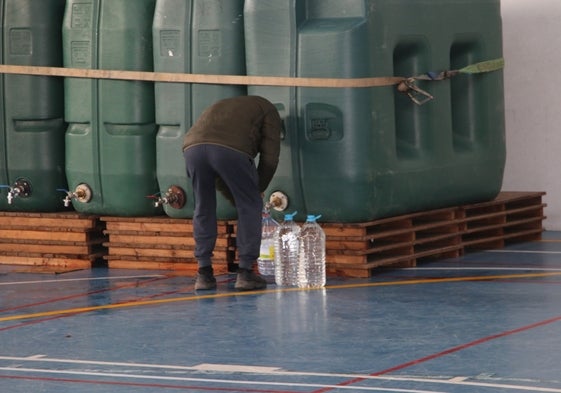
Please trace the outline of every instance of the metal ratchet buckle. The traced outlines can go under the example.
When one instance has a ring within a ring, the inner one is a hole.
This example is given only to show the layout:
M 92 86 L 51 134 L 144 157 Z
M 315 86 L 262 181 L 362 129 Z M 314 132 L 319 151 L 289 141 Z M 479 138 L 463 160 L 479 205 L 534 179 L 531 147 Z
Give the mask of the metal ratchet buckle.
M 415 78 L 407 78 L 401 82 L 398 86 L 398 91 L 408 95 L 411 100 L 418 105 L 422 105 L 430 101 L 435 98 L 431 94 L 424 90 L 419 87 L 415 84 L 416 80 Z

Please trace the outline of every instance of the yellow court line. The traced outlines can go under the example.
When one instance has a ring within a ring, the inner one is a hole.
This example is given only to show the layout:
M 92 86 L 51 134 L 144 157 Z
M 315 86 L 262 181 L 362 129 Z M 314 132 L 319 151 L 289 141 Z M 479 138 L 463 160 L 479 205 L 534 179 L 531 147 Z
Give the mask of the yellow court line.
M 515 279 L 530 278 L 539 278 L 561 276 L 561 272 L 548 273 L 535 273 L 504 275 L 481 276 L 442 278 L 384 282 L 357 283 L 351 284 L 331 285 L 324 288 L 311 289 L 291 288 L 282 288 L 271 290 L 217 293 L 205 295 L 197 295 L 193 296 L 164 299 L 141 301 L 136 301 L 88 307 L 57 310 L 43 312 L 0 317 L 0 322 L 68 315 L 73 314 L 77 314 L 104 310 L 117 309 L 164 304 L 192 301 L 207 299 L 215 299 L 246 296 L 258 294 L 303 291 L 349 289 L 373 287 L 394 286 L 410 285 L 431 284 L 457 282 L 481 281 Z

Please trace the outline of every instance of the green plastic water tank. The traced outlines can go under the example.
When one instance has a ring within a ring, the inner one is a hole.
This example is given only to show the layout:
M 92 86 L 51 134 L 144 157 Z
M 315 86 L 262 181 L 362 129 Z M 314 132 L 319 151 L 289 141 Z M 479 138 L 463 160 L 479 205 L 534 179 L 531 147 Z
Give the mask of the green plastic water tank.
M 241 75 L 245 75 L 245 64 L 243 14 L 243 0 L 157 0 L 153 29 L 155 70 L 159 72 Z M 246 86 L 196 84 L 156 83 L 156 121 L 159 126 L 157 137 L 157 174 L 162 200 L 166 201 L 164 208 L 167 215 L 177 218 L 187 218 L 192 217 L 194 207 L 191 184 L 187 176 L 182 151 L 183 137 L 204 109 L 220 99 L 247 94 Z M 235 210 L 219 193 L 217 213 L 220 219 L 230 219 L 235 217 Z
M 0 168 L 0 211 L 55 211 L 63 208 L 62 200 L 63 196 L 56 190 L 66 188 L 66 179 L 64 169 L 64 105 L 63 82 L 60 78 L 2 74 L 0 78 Z M 2 37 L 0 41 L 1 64 L 45 66 L 61 67 L 62 63 L 61 33 L 60 29 L 64 12 L 64 0 L 44 0 L 40 1 L 18 0 L 1 0 L 0 5 L 0 21 L 2 29 Z
M 248 93 L 264 95 L 282 109 L 287 131 L 283 142 L 280 166 L 268 192 L 281 191 L 288 196 L 290 211 L 322 214 L 322 219 L 334 222 L 361 222 L 410 212 L 492 199 L 501 189 L 506 154 L 505 149 L 503 74 L 499 72 L 473 75 L 462 74 L 450 80 L 435 82 L 419 82 L 418 86 L 430 92 L 436 99 L 420 107 L 393 86 L 366 88 L 309 88 L 251 87 Z M 248 75 L 264 75 L 337 78 L 413 76 L 432 71 L 458 69 L 470 64 L 502 57 L 502 30 L 499 0 L 246 0 L 244 11 Z
M 67 78 L 65 82 L 66 107 L 65 116 L 69 124 L 66 134 L 66 172 L 70 190 L 75 193 L 72 203 L 77 211 L 88 213 L 121 216 L 143 216 L 163 213 L 147 196 L 157 193 L 155 133 L 154 84 L 147 82 Z M 63 29 L 64 66 L 74 68 L 149 71 L 153 71 L 152 25 L 156 0 L 68 0 L 66 7 Z

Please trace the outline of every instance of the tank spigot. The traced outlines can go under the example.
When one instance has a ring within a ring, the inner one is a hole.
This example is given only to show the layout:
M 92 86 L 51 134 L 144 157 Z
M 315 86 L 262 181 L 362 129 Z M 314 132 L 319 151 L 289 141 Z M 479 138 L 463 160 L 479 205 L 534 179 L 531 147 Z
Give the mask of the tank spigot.
M 11 205 L 13 202 L 13 200 L 16 196 L 16 190 L 12 188 L 10 188 L 10 189 L 7 196 L 7 200 L 9 205 Z
M 65 192 L 66 195 L 63 201 L 65 207 L 69 207 L 73 199 L 83 203 L 87 203 L 91 201 L 92 193 L 91 189 L 88 185 L 84 184 L 79 184 L 74 191 L 64 190 L 58 190 Z
M 171 185 L 163 196 L 160 194 L 149 196 L 147 197 L 154 200 L 154 206 L 157 208 L 166 205 L 170 206 L 176 209 L 180 209 L 184 207 L 186 202 L 186 196 L 184 191 L 180 186 Z
M 272 208 L 277 211 L 281 212 L 287 209 L 288 205 L 288 198 L 286 194 L 280 191 L 276 191 L 269 197 L 269 201 L 266 204 L 266 208 L 268 209 Z
M 75 196 L 73 192 L 67 191 L 66 190 L 67 194 L 66 197 L 63 199 L 64 207 L 69 207 L 71 203 L 71 200 L 76 197 Z
M 154 200 L 154 207 L 159 208 L 159 207 L 164 205 L 168 203 L 167 202 L 166 198 L 161 196 L 161 194 L 156 194 L 152 195 L 146 196 L 146 198 Z
M 8 204 L 12 204 L 15 198 L 20 197 L 28 197 L 31 193 L 31 188 L 30 183 L 26 180 L 18 179 L 13 186 L 9 186 L 9 191 L 7 196 Z

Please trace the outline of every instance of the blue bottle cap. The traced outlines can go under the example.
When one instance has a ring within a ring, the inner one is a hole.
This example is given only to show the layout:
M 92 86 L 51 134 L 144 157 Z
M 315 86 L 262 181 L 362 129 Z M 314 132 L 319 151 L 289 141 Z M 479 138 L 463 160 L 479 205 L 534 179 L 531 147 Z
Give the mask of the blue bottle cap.
M 307 218 L 307 222 L 316 222 L 320 217 L 321 219 L 321 215 L 316 216 L 312 215 L 308 215 Z
M 295 213 L 289 214 L 285 214 L 285 218 L 284 216 L 285 221 L 292 221 L 294 217 L 295 215 L 296 217 L 297 211 L 293 212 Z

